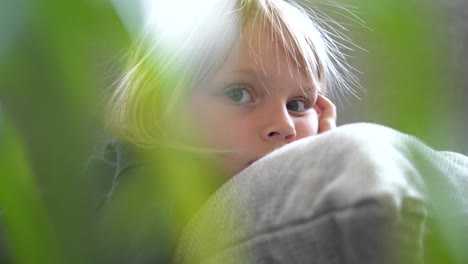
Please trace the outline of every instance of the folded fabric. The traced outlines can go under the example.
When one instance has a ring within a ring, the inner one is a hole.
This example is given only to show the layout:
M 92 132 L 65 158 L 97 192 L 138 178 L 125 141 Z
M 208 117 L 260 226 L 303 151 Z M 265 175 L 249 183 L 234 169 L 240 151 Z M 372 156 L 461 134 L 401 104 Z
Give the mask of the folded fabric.
M 444 241 L 447 251 L 458 263 L 468 260 L 462 241 L 468 233 L 468 157 L 454 153 L 435 151 L 413 137 L 383 126 L 368 124 L 354 124 L 343 126 L 323 134 L 294 142 L 267 155 L 234 177 L 220 188 L 206 203 L 186 227 L 180 238 L 174 258 L 175 263 L 388 263 L 427 263 L 438 254 L 430 249 L 433 237 Z

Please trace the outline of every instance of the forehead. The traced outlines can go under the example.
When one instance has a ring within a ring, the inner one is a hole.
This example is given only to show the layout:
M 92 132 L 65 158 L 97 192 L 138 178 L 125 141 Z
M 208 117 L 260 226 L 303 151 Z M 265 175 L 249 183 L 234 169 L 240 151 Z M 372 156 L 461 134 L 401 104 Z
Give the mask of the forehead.
M 309 79 L 301 60 L 301 56 L 291 48 L 292 39 L 285 35 L 286 41 L 290 41 L 288 46 L 271 27 L 266 24 L 254 20 L 246 22 L 242 28 L 240 35 L 225 62 L 221 68 L 221 72 L 227 73 L 232 72 L 241 72 L 253 74 L 262 79 L 264 83 L 273 82 L 279 79 L 289 79 L 295 82 L 298 88 L 305 91 L 310 90 L 315 90 L 312 80 Z

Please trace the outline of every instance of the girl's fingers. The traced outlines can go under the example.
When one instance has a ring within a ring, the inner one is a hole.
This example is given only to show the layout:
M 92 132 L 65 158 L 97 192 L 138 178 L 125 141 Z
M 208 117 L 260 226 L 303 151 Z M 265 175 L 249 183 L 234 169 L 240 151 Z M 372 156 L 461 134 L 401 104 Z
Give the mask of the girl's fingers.
M 336 108 L 334 104 L 327 98 L 322 95 L 318 95 L 316 106 L 319 110 L 321 113 L 319 116 L 319 122 L 318 133 L 322 133 L 331 129 L 336 128 Z

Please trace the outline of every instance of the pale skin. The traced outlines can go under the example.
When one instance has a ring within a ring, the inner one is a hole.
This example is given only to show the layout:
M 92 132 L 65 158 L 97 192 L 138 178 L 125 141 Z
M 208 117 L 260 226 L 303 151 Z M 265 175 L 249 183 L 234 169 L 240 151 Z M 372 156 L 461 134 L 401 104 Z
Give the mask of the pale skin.
M 317 88 L 307 81 L 306 75 L 296 67 L 291 67 L 292 62 L 288 62 L 286 52 L 276 39 L 272 39 L 271 32 L 257 26 L 253 22 L 245 26 L 240 38 L 224 63 L 211 81 L 201 87 L 194 89 L 191 106 L 192 119 L 194 130 L 204 146 L 221 151 L 217 156 L 220 168 L 225 176 L 232 176 L 272 151 L 294 141 L 333 129 L 336 125 L 336 112 L 334 104 L 323 96 L 318 94 Z

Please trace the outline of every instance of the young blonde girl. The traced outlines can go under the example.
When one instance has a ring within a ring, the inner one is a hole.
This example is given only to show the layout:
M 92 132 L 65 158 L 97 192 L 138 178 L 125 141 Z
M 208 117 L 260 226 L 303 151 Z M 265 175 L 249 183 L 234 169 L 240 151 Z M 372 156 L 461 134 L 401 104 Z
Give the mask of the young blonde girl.
M 165 4 L 170 1 L 154 1 L 144 7 L 146 26 L 141 38 L 130 51 L 127 69 L 111 94 L 109 102 L 108 128 L 117 139 L 107 145 L 104 157 L 100 171 L 111 171 L 112 186 L 105 196 L 107 200 L 117 201 L 106 210 L 104 219 L 124 219 L 141 214 L 124 210 L 115 204 L 129 200 L 115 190 L 133 186 L 138 194 L 149 193 L 156 195 L 150 199 L 146 196 L 135 198 L 144 200 L 141 210 L 159 215 L 162 200 L 167 207 L 167 200 L 197 200 L 194 189 L 204 187 L 206 171 L 200 173 L 195 162 L 180 159 L 187 153 L 209 158 L 209 171 L 222 182 L 238 173 L 271 152 L 291 142 L 327 131 L 335 127 L 336 112 L 333 103 L 325 96 L 350 91 L 355 80 L 341 51 L 341 46 L 328 33 L 332 28 L 332 22 L 322 15 L 308 1 L 270 0 L 225 0 L 221 1 L 189 1 L 185 3 L 171 2 L 179 8 L 171 11 Z M 150 249 L 141 253 L 142 259 L 163 260 L 170 255 L 170 251 L 151 250 L 163 240 L 169 245 L 175 240 L 172 231 L 177 228 L 160 225 L 172 221 L 168 215 L 157 217 L 150 213 L 160 227 L 139 233 L 149 234 L 158 233 L 155 240 L 143 239 L 132 242 L 139 250 L 146 247 Z M 119 245 L 121 260 L 134 255 L 136 251 L 126 246 L 127 240 Z M 140 156 L 141 150 L 158 152 L 157 158 L 150 161 Z M 122 221 L 145 227 L 148 217 Z M 146 184 L 128 183 L 129 179 L 142 178 L 145 173 L 150 175 Z M 185 210 L 184 218 L 188 218 L 200 203 L 193 203 L 192 210 Z M 169 198 L 160 196 L 168 190 L 176 190 L 177 194 Z M 141 168 L 144 160 L 152 166 L 151 173 Z M 114 233 L 121 233 L 122 226 L 115 222 Z M 333 31 L 334 38 L 346 39 L 337 31 Z M 206 200 L 206 195 L 198 195 L 200 201 Z M 135 239 L 135 233 L 127 235 Z M 190 10 L 202 6 L 200 10 Z M 160 149 L 170 149 L 164 153 Z M 136 258 L 128 258 L 135 263 Z
M 143 147 L 153 147 L 161 144 L 209 154 L 216 158 L 224 172 L 231 176 L 271 151 L 289 142 L 325 131 L 335 126 L 335 108 L 325 95 L 349 90 L 355 80 L 348 69 L 345 57 L 340 51 L 340 45 L 331 38 L 324 27 L 329 27 L 310 3 L 306 1 L 250 0 L 198 1 L 195 6 L 203 6 L 189 21 L 185 21 L 158 1 L 146 7 L 146 27 L 142 38 L 131 52 L 128 69 L 113 92 L 109 104 L 108 125 L 117 137 Z M 180 9 L 171 10 L 185 14 L 184 5 L 180 5 Z M 271 143 L 263 144 L 265 134 Z M 165 18 L 163 13 L 169 13 L 172 19 Z M 246 69 L 251 76 L 242 75 Z M 279 101 L 269 103 L 276 96 Z M 304 109 L 292 109 L 298 105 Z M 335 31 L 336 38 L 342 36 Z M 236 99 L 231 96 L 242 96 Z

